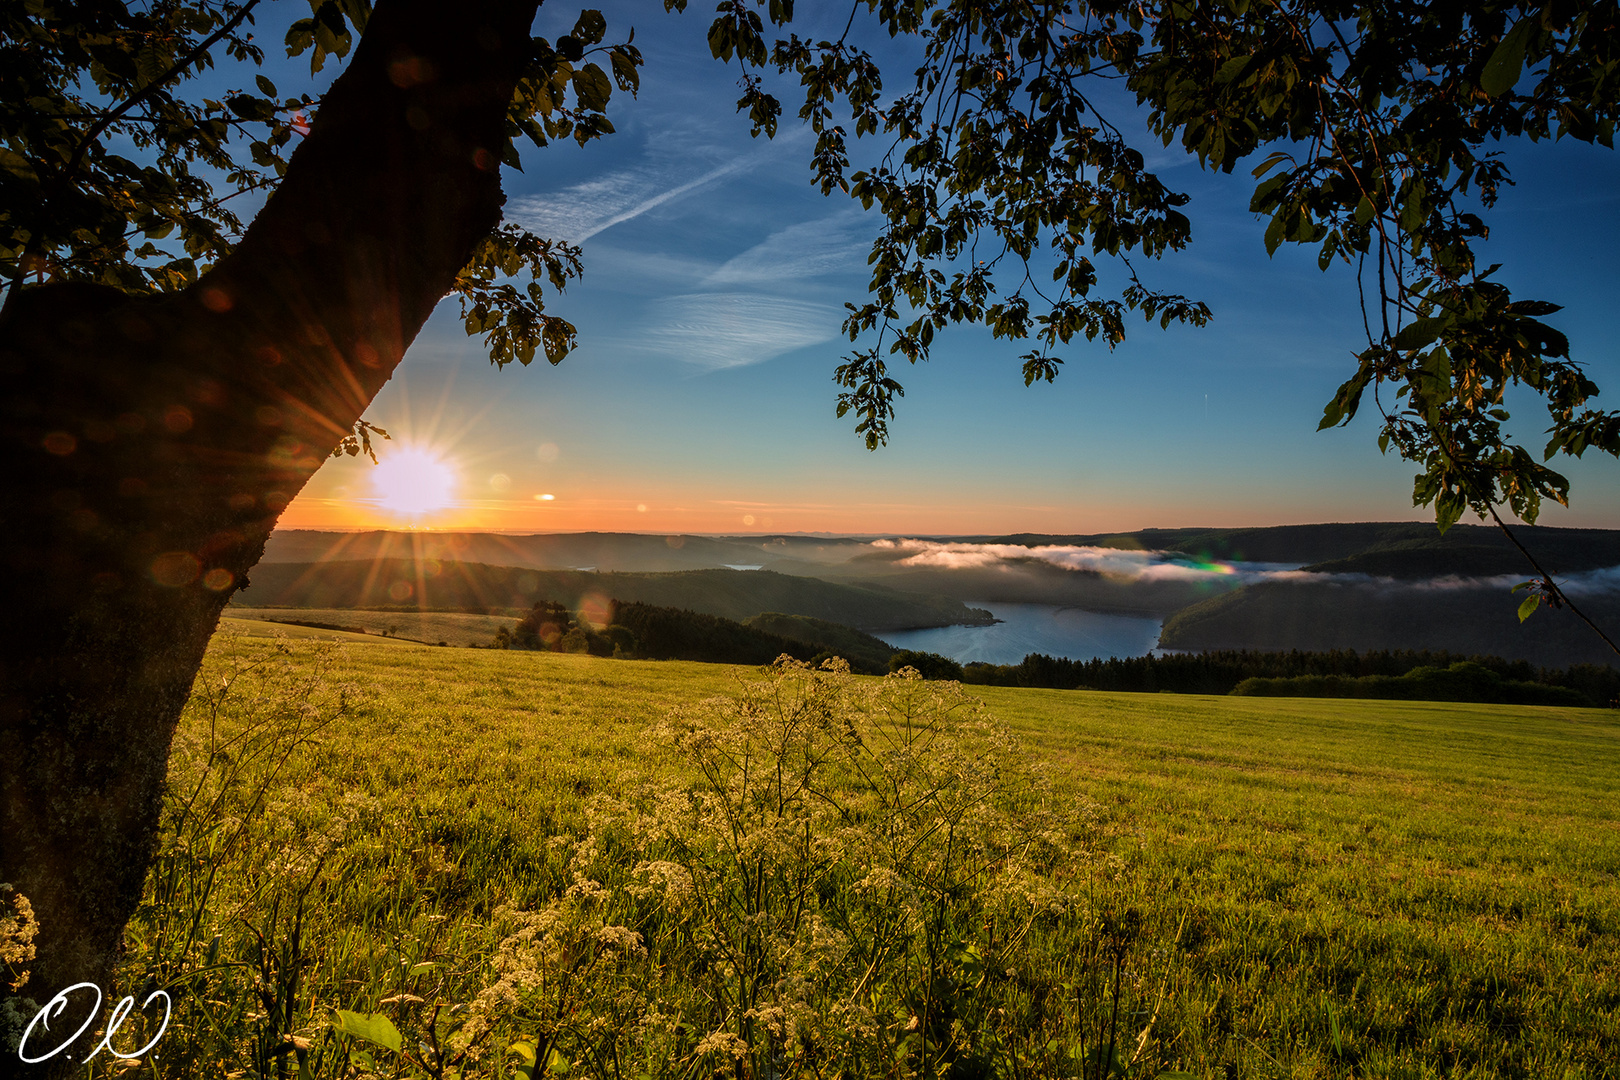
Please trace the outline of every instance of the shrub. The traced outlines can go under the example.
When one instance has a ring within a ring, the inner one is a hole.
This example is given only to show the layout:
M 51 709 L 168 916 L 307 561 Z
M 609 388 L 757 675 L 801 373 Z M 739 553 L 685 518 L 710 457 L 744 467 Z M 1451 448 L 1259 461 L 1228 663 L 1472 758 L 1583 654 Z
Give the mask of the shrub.
M 938 654 L 911 650 L 900 650 L 893 654 L 888 661 L 890 673 L 898 673 L 909 667 L 916 670 L 923 679 L 963 682 L 964 674 L 962 666 L 954 660 Z

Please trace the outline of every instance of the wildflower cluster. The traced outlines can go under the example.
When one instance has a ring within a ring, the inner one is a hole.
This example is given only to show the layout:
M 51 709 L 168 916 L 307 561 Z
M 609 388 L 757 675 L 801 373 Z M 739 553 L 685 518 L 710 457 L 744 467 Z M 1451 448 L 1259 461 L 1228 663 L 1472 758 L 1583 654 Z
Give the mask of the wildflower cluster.
M 653 724 L 631 770 L 616 762 L 597 780 L 534 757 L 548 783 L 529 786 L 515 760 L 541 748 L 508 737 L 505 764 L 449 798 L 420 796 L 421 774 L 378 755 L 366 698 L 340 677 L 341 654 L 282 643 L 222 646 L 195 692 L 176 749 L 159 855 L 131 931 L 122 990 L 169 993 L 175 1017 L 149 1062 L 164 1076 L 286 1080 L 578 1078 L 1022 1076 L 1099 1077 L 1131 1064 L 1114 1055 L 1113 1016 L 1129 1019 L 1144 987 L 1120 985 L 1120 956 L 1105 951 L 1094 887 L 1109 871 L 1089 806 L 1057 797 L 1028 750 L 954 685 L 914 677 L 854 678 L 839 660 L 817 668 L 783 658 L 763 675 L 740 679 L 734 694 L 683 707 Z
M 1065 947 L 1034 947 L 1085 933 L 1080 887 L 1089 830 L 1086 808 L 1060 805 L 1007 731 L 989 721 L 957 685 L 925 682 L 910 672 L 879 681 L 853 679 L 841 661 L 819 668 L 784 659 L 738 694 L 677 712 L 658 731 L 691 771 L 685 783 L 630 781 L 591 799 L 582 835 L 566 841 L 574 883 L 541 910 L 516 915 L 496 962 L 499 977 L 472 1006 L 490 1024 L 499 1016 L 534 1036 L 534 1060 L 553 1070 L 601 1077 L 883 1075 L 1014 1072 L 1054 1065 L 1074 1008 L 1060 986 Z

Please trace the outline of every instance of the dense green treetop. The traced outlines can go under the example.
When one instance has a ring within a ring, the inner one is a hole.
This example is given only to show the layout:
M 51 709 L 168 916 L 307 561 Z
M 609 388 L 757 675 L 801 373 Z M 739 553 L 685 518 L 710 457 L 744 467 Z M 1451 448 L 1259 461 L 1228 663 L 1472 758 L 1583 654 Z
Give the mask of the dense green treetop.
M 318 114 L 321 100 L 308 90 L 285 96 L 259 68 L 267 57 L 250 32 L 266 4 L 259 0 L 128 5 L 107 0 L 5 0 L 0 5 L 0 66 L 7 83 L 0 95 L 0 273 L 9 290 L 50 281 L 92 282 L 132 293 L 185 289 L 231 248 L 245 226 L 233 210 L 234 200 L 277 184 L 293 151 Z M 494 361 L 530 363 L 538 349 L 556 364 L 575 340 L 572 325 L 546 312 L 540 280 L 558 289 L 581 269 L 578 249 L 505 224 L 485 240 L 454 285 L 468 333 L 483 333 Z M 553 42 L 537 37 L 509 110 L 504 165 L 521 167 L 517 144 L 573 138 L 582 144 L 614 130 L 604 111 L 615 88 L 635 91 L 641 55 L 632 44 L 603 45 L 607 25 L 599 12 L 586 11 L 570 33 Z M 369 0 L 317 0 L 284 34 L 287 57 L 307 56 L 312 78 L 333 58 L 344 58 L 371 15 Z M 396 86 L 406 87 L 435 77 L 417 58 L 401 57 L 389 71 Z M 219 60 L 239 66 L 242 88 L 208 94 Z

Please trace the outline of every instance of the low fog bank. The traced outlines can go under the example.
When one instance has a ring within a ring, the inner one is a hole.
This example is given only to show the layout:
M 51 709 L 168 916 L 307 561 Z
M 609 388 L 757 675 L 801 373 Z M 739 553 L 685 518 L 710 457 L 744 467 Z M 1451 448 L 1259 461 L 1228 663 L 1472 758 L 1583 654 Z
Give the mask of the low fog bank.
M 1468 592 L 1508 595 L 1512 587 L 1530 576 L 1528 569 L 1506 574 L 1476 575 L 1452 572 L 1430 577 L 1349 570 L 1325 570 L 1293 563 L 1212 560 L 1170 550 L 1129 550 L 1091 545 L 1022 545 L 901 539 L 876 541 L 842 565 L 809 567 L 771 564 L 774 569 L 941 594 L 964 600 L 1054 604 L 1113 614 L 1165 615 L 1250 585 L 1317 586 L 1329 584 L 1371 591 L 1414 592 Z M 1620 594 L 1620 564 L 1557 576 L 1572 597 Z

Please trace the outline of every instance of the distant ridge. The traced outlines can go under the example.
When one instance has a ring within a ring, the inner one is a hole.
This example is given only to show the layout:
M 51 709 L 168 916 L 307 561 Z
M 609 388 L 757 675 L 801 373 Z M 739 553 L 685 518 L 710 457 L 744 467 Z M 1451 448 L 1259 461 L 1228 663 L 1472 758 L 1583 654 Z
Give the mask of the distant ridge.
M 404 558 L 446 560 L 538 569 L 595 569 L 603 571 L 665 571 L 751 565 L 820 577 L 818 568 L 839 567 L 839 577 L 878 575 L 903 554 L 874 547 L 869 539 L 792 535 L 748 537 L 593 532 L 523 535 L 470 532 L 375 531 L 352 533 L 280 529 L 268 541 L 262 563 L 306 563 Z M 1403 577 L 1530 572 L 1523 558 L 1497 528 L 1456 524 L 1443 536 L 1427 522 L 1362 522 L 1239 528 L 1147 529 L 1120 533 L 941 536 L 896 533 L 889 539 L 914 539 L 953 543 L 982 543 L 1025 547 L 1076 546 L 1168 551 L 1215 560 L 1286 563 L 1317 569 Z M 1620 530 L 1515 526 L 1516 533 L 1555 574 L 1620 565 Z
M 809 617 L 865 630 L 917 628 L 989 621 L 989 615 L 942 596 L 823 581 L 768 572 L 710 569 L 660 573 L 557 571 L 431 559 L 377 559 L 315 563 L 261 563 L 232 603 L 245 607 L 429 610 L 521 613 L 540 600 L 558 601 L 578 610 L 591 597 L 690 610 L 739 621 L 767 612 Z
M 1418 566 L 1437 568 L 1440 574 L 1471 572 L 1489 574 L 1531 572 L 1525 559 L 1497 527 L 1456 524 L 1443 535 L 1429 522 L 1365 522 L 1218 529 L 1206 528 L 1150 529 L 1121 533 L 1047 535 L 1030 533 L 954 538 L 958 541 L 1026 546 L 1071 545 L 1171 551 L 1231 561 L 1294 563 L 1308 568 L 1342 571 L 1349 567 L 1316 565 L 1358 558 L 1382 567 L 1381 573 L 1405 577 L 1431 576 Z M 1620 530 L 1562 528 L 1516 525 L 1515 534 L 1554 573 L 1569 573 L 1620 565 Z
M 366 561 L 381 559 L 431 559 L 539 569 L 579 569 L 590 567 L 603 571 L 668 571 L 762 564 L 787 556 L 812 562 L 839 561 L 866 547 L 866 541 L 793 536 L 747 538 L 596 532 L 520 535 L 472 532 L 374 531 L 350 533 L 309 530 L 278 530 L 270 536 L 261 564 Z
M 1160 639 L 1161 648 L 1191 651 L 1229 649 L 1329 651 L 1335 649 L 1448 650 L 1455 653 L 1491 655 L 1557 669 L 1581 662 L 1620 666 L 1620 658 L 1569 611 L 1543 608 L 1522 625 L 1515 614 L 1520 598 L 1505 588 L 1436 588 L 1422 584 L 1329 581 L 1257 583 L 1181 610 L 1166 620 Z M 1612 633 L 1620 626 L 1620 593 L 1583 594 L 1577 599 L 1582 610 Z

